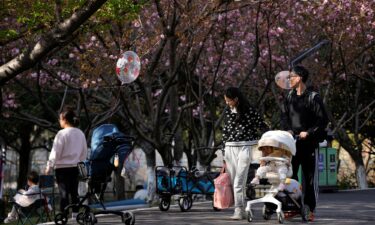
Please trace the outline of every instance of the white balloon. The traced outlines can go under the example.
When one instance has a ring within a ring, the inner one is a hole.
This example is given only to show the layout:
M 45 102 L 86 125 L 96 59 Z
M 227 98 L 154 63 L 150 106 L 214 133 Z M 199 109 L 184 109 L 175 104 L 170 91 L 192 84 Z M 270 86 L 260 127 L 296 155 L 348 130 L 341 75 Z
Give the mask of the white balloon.
M 281 88 L 286 89 L 291 89 L 290 83 L 289 80 L 289 76 L 290 72 L 288 71 L 282 71 L 278 73 L 277 73 L 275 77 L 275 81 L 277 85 Z
M 136 80 L 139 75 L 140 71 L 140 67 L 141 65 L 140 60 L 138 56 L 135 52 L 131 51 L 126 51 L 118 60 L 116 64 L 116 73 L 122 84 L 126 83 L 130 83 Z

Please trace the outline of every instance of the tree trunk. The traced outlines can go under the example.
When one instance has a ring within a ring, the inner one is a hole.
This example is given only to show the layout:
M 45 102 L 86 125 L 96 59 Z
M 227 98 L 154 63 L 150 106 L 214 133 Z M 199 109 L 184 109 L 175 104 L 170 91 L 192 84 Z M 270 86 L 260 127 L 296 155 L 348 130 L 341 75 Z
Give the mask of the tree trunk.
M 353 143 L 344 129 L 339 129 L 337 132 L 337 136 L 338 140 L 343 148 L 347 151 L 355 163 L 356 169 L 356 179 L 358 187 L 358 188 L 363 189 L 368 187 L 367 181 L 366 178 L 366 172 L 364 166 L 362 155 L 362 147 L 360 144 L 358 145 L 353 144 Z
M 27 182 L 27 176 L 29 168 L 30 157 L 31 145 L 30 141 L 31 133 L 31 127 L 26 125 L 21 129 L 19 129 L 20 133 L 21 145 L 19 152 L 19 175 L 17 179 L 17 189 L 24 188 Z
M 147 170 L 147 195 L 148 203 L 152 203 L 153 199 L 154 199 L 156 190 L 155 191 L 156 183 L 155 171 L 154 169 L 156 164 L 156 160 L 155 151 L 151 151 L 153 152 L 149 154 L 146 154 Z
M 366 176 L 366 172 L 363 163 L 362 159 L 361 162 L 357 162 L 356 160 L 356 174 L 357 184 L 359 189 L 364 189 L 368 188 L 368 186 Z

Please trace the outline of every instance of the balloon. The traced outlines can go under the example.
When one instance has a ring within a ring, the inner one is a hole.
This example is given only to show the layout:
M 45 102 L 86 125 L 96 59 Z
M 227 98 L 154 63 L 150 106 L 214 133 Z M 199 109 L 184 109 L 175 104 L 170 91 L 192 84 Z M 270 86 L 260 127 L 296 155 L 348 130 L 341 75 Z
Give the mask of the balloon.
M 282 71 L 278 73 L 275 77 L 275 81 L 278 86 L 283 89 L 291 89 L 289 80 L 289 76 L 290 72 L 288 71 Z
M 131 51 L 126 51 L 118 60 L 116 64 L 116 73 L 122 84 L 126 83 L 130 83 L 136 80 L 140 72 L 140 67 L 141 65 L 140 60 L 138 56 L 135 52 Z

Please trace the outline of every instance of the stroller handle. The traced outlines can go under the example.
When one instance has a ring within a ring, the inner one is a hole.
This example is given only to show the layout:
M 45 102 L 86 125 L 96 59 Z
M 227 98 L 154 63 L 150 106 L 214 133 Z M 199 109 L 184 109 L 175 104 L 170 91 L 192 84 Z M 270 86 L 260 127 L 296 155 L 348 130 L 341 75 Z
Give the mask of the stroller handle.
M 122 137 L 129 141 L 133 141 L 135 140 L 135 136 L 127 135 L 123 135 Z M 108 135 L 103 137 L 105 141 L 106 140 L 110 140 L 115 138 L 116 137 L 115 134 L 111 134 L 113 135 Z
M 279 157 L 273 157 L 267 156 L 265 157 L 260 157 L 259 160 L 268 161 L 278 161 L 289 162 L 287 159 Z

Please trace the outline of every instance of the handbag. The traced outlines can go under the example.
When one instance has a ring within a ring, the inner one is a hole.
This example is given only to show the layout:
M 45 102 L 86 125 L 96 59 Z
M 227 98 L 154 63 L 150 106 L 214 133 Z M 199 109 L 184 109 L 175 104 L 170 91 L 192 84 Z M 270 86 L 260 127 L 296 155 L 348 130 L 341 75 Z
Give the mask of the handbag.
M 233 189 L 232 187 L 230 175 L 225 171 L 226 167 L 225 163 L 222 168 L 219 176 L 215 179 L 214 180 L 215 191 L 214 192 L 214 207 L 220 209 L 225 209 L 230 207 L 234 204 Z

